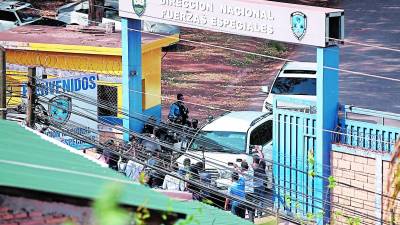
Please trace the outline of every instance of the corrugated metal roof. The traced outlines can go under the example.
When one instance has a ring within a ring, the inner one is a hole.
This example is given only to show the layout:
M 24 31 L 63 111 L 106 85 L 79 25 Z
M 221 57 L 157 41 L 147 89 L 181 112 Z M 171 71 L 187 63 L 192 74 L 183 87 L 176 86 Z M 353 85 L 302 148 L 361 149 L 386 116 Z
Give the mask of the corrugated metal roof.
M 166 196 L 141 185 L 131 183 L 126 177 L 112 170 L 103 167 L 77 154 L 72 153 L 67 150 L 45 140 L 22 127 L 14 122 L 0 120 L 0 186 L 14 187 L 59 194 L 63 195 L 88 199 L 94 199 L 99 195 L 104 185 L 112 181 L 116 181 L 124 183 L 123 194 L 120 201 L 123 204 L 136 206 L 143 205 L 149 209 L 164 210 L 171 209 L 175 212 L 189 215 L 193 214 L 195 218 L 193 223 L 221 225 L 246 224 L 250 223 L 229 213 L 202 203 L 193 201 L 187 202 L 179 202 L 172 200 Z

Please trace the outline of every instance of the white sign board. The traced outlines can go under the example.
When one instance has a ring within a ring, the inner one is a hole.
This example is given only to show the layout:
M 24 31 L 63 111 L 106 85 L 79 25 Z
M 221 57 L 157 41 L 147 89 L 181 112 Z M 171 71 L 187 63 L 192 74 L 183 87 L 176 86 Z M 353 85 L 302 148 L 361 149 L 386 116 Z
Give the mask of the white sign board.
M 339 29 L 339 38 L 343 37 L 343 24 L 329 22 L 329 17 L 340 17 L 338 21 L 343 22 L 343 10 L 316 7 L 258 0 L 147 0 L 119 0 L 119 15 L 123 17 L 143 20 L 147 20 L 180 26 L 214 31 L 240 35 L 256 37 L 279 41 L 324 47 L 328 45 L 329 26 Z
M 64 90 L 68 93 L 78 93 L 90 98 L 97 99 L 97 75 L 81 75 L 81 76 L 47 79 L 40 81 L 41 87 L 37 85 L 36 92 L 39 99 L 43 98 L 44 101 L 48 101 L 54 97 L 62 94 L 62 90 Z M 98 135 L 89 130 L 97 130 L 97 123 L 80 115 L 85 115 L 97 118 L 97 109 L 96 102 L 88 103 L 75 98 L 71 99 L 72 106 L 71 110 L 80 114 L 72 113 L 71 114 L 68 121 L 71 121 L 80 124 L 80 127 L 73 128 L 73 132 L 81 135 L 88 136 L 93 140 L 98 140 Z M 94 146 L 65 135 L 61 132 L 49 129 L 44 133 L 47 135 L 77 149 L 83 149 L 92 147 Z M 25 96 L 27 91 L 26 85 L 22 85 L 22 95 Z M 49 105 L 42 102 L 38 102 L 42 104 L 47 110 Z M 66 126 L 68 126 L 68 122 L 67 122 Z

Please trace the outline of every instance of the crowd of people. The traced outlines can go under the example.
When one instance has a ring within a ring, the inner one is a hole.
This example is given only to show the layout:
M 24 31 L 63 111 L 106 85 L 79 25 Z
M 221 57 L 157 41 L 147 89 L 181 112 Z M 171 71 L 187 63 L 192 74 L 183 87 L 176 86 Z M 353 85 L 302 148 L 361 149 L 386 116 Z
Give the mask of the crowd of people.
M 215 198 L 215 193 L 210 192 L 209 187 L 213 188 L 214 182 L 210 174 L 205 169 L 205 164 L 201 161 L 192 164 L 191 160 L 187 158 L 183 161 L 183 165 L 179 166 L 176 162 L 164 161 L 161 156 L 162 148 L 157 142 L 156 131 L 153 126 L 145 127 L 150 138 L 141 140 L 140 143 L 144 151 L 138 151 L 133 148 L 132 157 L 139 158 L 139 152 L 146 155 L 141 158 L 147 161 L 145 165 L 129 160 L 127 162 L 118 164 L 115 160 L 110 160 L 112 155 L 105 153 L 106 158 L 108 157 L 110 167 L 124 173 L 130 179 L 147 185 L 152 188 L 160 188 L 171 191 L 182 191 L 192 193 L 193 199 L 202 201 L 207 200 L 214 202 Z M 255 153 L 250 163 L 242 159 L 240 166 L 234 164 L 233 170 L 229 170 L 231 173 L 231 184 L 228 189 L 227 193 L 228 198 L 220 203 L 225 209 L 240 217 L 245 218 L 246 213 L 249 220 L 254 221 L 254 217 L 262 215 L 259 209 L 264 207 L 263 201 L 266 197 L 266 166 L 260 145 L 253 148 Z M 186 126 L 197 126 L 197 124 L 192 124 L 188 119 L 189 110 L 184 103 L 184 98 L 182 94 L 177 94 L 177 101 L 171 105 L 168 118 L 170 122 Z M 165 171 L 160 171 L 160 169 L 153 169 L 153 167 L 161 168 Z M 111 146 L 116 143 L 108 143 Z
M 236 198 L 237 199 L 232 200 L 229 198 L 226 199 L 225 204 L 225 210 L 228 210 L 230 205 L 230 209 L 233 214 L 243 218 L 245 218 L 246 210 L 249 220 L 254 221 L 255 216 L 261 216 L 263 211 L 259 210 L 264 207 L 264 202 L 267 196 L 266 183 L 267 178 L 266 171 L 266 164 L 261 150 L 257 147 L 254 147 L 258 154 L 254 155 L 252 159 L 252 163 L 250 164 L 246 161 L 242 161 L 240 167 L 235 166 L 236 172 L 232 172 L 231 179 L 232 183 L 228 190 L 228 194 Z M 235 200 L 239 199 L 243 201 Z
M 165 190 L 190 192 L 195 200 L 203 201 L 206 199 L 214 202 L 215 198 L 207 187 L 213 188 L 215 184 L 212 179 L 211 174 L 206 171 L 204 163 L 200 161 L 192 164 L 190 159 L 186 158 L 181 166 L 173 162 L 168 171 L 172 171 L 167 173 L 147 168 L 141 164 L 129 160 L 125 168 L 124 173 L 131 179 L 145 184 L 152 188 L 160 188 Z M 225 210 L 230 210 L 233 214 L 243 218 L 246 217 L 253 222 L 255 217 L 259 217 L 263 213 L 259 209 L 264 207 L 264 203 L 266 196 L 266 165 L 261 150 L 259 150 L 257 155 L 254 155 L 251 163 L 243 160 L 239 166 L 235 166 L 233 171 L 231 171 L 231 183 L 226 194 L 231 197 L 226 198 L 224 206 Z M 147 164 L 151 166 L 155 166 L 168 169 L 168 165 L 163 165 L 159 155 L 156 150 L 153 155 L 147 160 Z

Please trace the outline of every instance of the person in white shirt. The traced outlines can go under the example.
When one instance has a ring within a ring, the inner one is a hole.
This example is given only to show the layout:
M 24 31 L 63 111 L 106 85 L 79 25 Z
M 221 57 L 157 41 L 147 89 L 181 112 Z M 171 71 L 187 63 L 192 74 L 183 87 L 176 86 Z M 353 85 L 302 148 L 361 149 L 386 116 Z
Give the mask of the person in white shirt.
M 241 166 L 239 170 L 239 180 L 243 180 L 241 181 L 244 182 L 245 186 L 245 197 L 247 201 L 254 202 L 254 179 L 253 181 L 254 172 L 252 168 L 250 167 L 246 161 L 242 161 Z M 255 209 L 252 207 L 246 207 L 248 214 L 250 222 L 254 222 Z
M 128 161 L 126 164 L 124 172 L 127 177 L 136 182 L 140 181 L 139 180 L 140 173 L 143 171 L 144 167 L 143 165 L 133 161 L 134 160 L 128 160 Z M 135 148 L 133 146 L 130 150 L 134 158 L 135 157 L 136 159 L 137 153 L 137 152 Z
M 185 185 L 184 181 L 168 174 L 168 175 L 165 176 L 162 187 L 164 190 L 177 191 L 184 191 L 185 189 Z M 178 172 L 179 168 L 177 163 L 174 163 L 172 167 L 173 171 L 172 173 L 173 175 L 181 177 Z

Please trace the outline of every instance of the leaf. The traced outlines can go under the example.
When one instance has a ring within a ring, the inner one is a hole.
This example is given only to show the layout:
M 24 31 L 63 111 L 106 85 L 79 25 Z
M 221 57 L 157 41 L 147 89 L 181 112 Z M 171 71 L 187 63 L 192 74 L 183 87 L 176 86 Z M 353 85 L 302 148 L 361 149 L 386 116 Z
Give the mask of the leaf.
M 334 177 L 333 176 L 329 176 L 328 179 L 329 185 L 328 183 L 328 188 L 331 189 L 335 188 L 336 186 L 336 181 Z
M 315 164 L 314 153 L 312 148 L 310 151 L 309 149 L 308 156 L 308 161 L 309 165 L 313 166 Z
M 315 177 L 316 174 L 314 170 L 312 169 L 308 171 L 308 176 L 313 177 Z
M 291 197 L 289 195 L 285 195 L 285 203 L 287 206 L 288 207 L 292 206 L 291 205 Z
M 308 212 L 306 216 L 308 221 L 309 219 L 310 221 L 314 220 L 314 214 L 310 212 Z
M 335 211 L 334 214 L 336 216 L 343 216 L 343 212 L 341 211 Z
M 214 204 L 213 201 L 212 201 L 208 199 L 203 199 L 202 202 L 206 204 L 213 205 Z
M 348 217 L 346 220 L 347 224 L 350 225 L 360 225 L 361 223 L 361 219 L 358 217 L 353 217 L 355 218 L 351 217 Z

